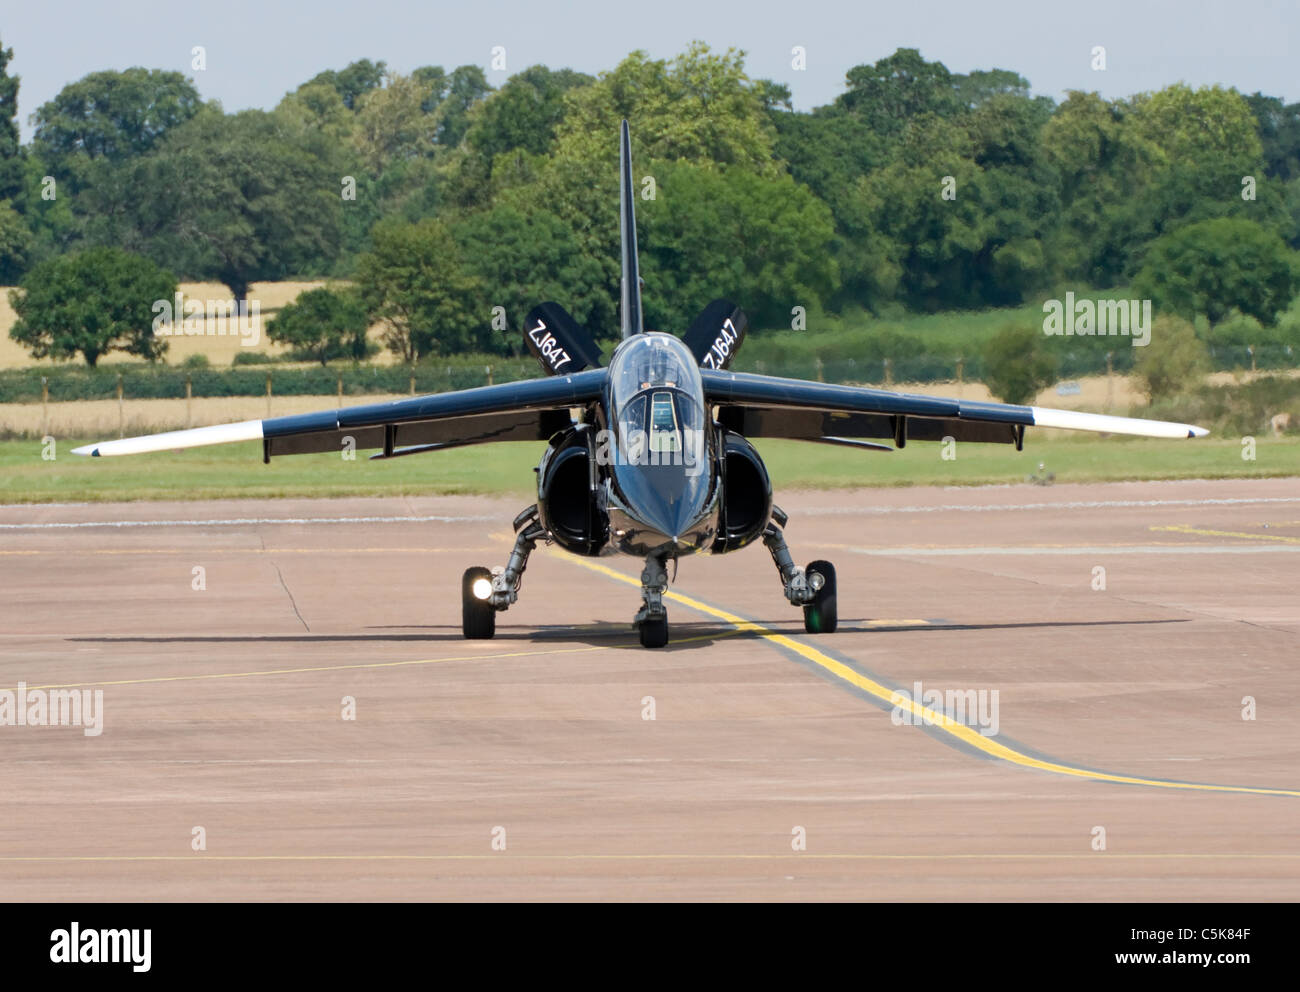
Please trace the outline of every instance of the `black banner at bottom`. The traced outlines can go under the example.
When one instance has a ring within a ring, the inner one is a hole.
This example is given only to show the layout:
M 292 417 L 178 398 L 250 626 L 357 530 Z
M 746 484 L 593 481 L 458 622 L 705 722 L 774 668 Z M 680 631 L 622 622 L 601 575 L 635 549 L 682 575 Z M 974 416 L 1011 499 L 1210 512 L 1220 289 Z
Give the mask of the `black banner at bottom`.
M 1165 977 L 1181 982 L 1198 974 L 1218 982 L 1265 976 L 1290 963 L 1292 906 L 1244 904 L 984 904 L 650 905 L 316 904 L 0 904 L 6 977 L 167 981 L 272 975 L 339 980 L 416 972 L 430 976 L 468 974 L 496 978 L 513 965 L 533 976 L 559 968 L 574 978 L 586 973 L 604 978 L 762 973 L 783 965 L 806 972 L 841 966 L 860 976 L 1000 980 L 1051 975 Z

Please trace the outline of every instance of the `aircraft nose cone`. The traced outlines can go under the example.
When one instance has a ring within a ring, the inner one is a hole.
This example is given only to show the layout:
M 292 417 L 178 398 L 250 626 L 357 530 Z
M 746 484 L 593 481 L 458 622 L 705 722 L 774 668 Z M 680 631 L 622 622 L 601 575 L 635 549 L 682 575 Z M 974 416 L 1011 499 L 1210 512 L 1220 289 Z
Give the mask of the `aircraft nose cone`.
M 656 493 L 648 496 L 638 508 L 645 524 L 675 545 L 679 545 L 704 512 L 703 499 L 693 495 L 680 494 L 675 499 Z

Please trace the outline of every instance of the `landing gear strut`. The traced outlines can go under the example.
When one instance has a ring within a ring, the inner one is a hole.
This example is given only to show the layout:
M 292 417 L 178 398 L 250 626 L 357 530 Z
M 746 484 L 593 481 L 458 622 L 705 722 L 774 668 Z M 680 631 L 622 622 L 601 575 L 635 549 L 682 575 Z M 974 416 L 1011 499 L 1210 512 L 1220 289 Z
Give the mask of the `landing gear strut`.
M 808 633 L 833 633 L 836 629 L 838 620 L 837 613 L 836 578 L 834 566 L 828 561 L 812 561 L 804 570 L 795 565 L 785 540 L 783 530 L 789 516 L 778 507 L 773 506 L 772 518 L 763 532 L 762 539 L 769 551 L 781 577 L 786 598 L 794 605 L 803 607 L 805 628 Z
M 634 623 L 638 630 L 642 647 L 657 648 L 665 646 L 669 639 L 667 615 L 662 599 L 667 587 L 667 573 L 664 558 L 651 554 L 647 559 L 641 576 L 643 600 L 643 606 L 636 616 Z
M 514 520 L 516 540 L 506 566 L 490 569 L 480 566 L 467 569 L 462 580 L 462 598 L 463 602 L 462 627 L 466 639 L 487 639 L 495 634 L 495 612 L 507 610 L 517 600 L 519 587 L 529 557 L 539 540 L 545 537 L 546 532 L 538 520 L 538 511 L 535 503 L 523 511 Z

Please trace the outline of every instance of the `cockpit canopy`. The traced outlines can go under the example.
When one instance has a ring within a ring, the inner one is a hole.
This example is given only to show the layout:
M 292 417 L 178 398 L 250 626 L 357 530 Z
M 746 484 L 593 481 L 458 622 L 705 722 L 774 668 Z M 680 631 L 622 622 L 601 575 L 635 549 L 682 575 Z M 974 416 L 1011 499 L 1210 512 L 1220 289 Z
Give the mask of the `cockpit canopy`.
M 652 387 L 663 387 L 680 390 L 702 400 L 703 388 L 699 370 L 693 355 L 681 340 L 668 334 L 650 332 L 637 335 L 624 343 L 618 350 L 610 370 L 613 403 L 616 409 L 622 409 L 633 396 Z
M 635 455 L 638 448 L 655 464 L 682 459 L 694 462 L 703 454 L 705 419 L 702 382 L 694 357 L 679 339 L 666 334 L 646 333 L 631 339 L 619 350 L 611 366 L 611 398 L 619 441 L 625 455 Z
M 694 356 L 681 340 L 667 334 L 643 333 L 621 343 L 610 365 L 609 415 L 615 439 L 611 465 L 612 484 L 630 519 L 629 538 L 641 554 L 658 542 L 705 540 L 712 533 L 707 522 L 714 487 L 702 380 Z

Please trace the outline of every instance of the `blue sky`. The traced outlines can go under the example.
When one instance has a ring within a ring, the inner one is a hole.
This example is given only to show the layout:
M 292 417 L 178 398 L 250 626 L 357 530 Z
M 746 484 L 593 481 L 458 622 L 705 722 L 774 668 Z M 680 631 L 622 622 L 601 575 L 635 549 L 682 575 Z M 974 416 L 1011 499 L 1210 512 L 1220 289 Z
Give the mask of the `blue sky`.
M 409 0 L 317 0 L 309 4 L 240 0 L 201 3 L 188 10 L 166 0 L 130 0 L 114 3 L 6 0 L 0 15 L 0 42 L 16 51 L 11 70 L 21 75 L 20 118 L 25 139 L 30 138 L 29 114 L 66 84 L 94 70 L 138 65 L 178 70 L 192 76 L 205 98 L 219 99 L 227 110 L 274 106 L 283 94 L 324 68 L 338 68 L 359 57 L 382 59 L 401 72 L 424 64 L 489 66 L 493 46 L 505 46 L 509 73 L 537 63 L 594 73 L 612 67 L 629 51 L 641 47 L 655 57 L 670 57 L 698 37 L 716 48 L 743 47 L 750 75 L 787 82 L 799 110 L 828 102 L 842 91 L 845 70 L 884 57 L 900 46 L 914 47 L 958 72 L 994 67 L 1012 69 L 1029 78 L 1036 92 L 1060 98 L 1067 89 L 1096 90 L 1107 96 L 1124 96 L 1182 80 L 1194 85 L 1217 83 L 1300 101 L 1293 42 L 1300 20 L 1298 0 L 1084 0 L 1066 4 L 1047 0 L 992 0 L 984 3 L 902 0 L 892 3 L 817 0 L 724 2 L 678 0 L 432 3 Z M 1094 45 L 1106 46 L 1107 69 L 1098 73 L 1090 65 Z M 207 70 L 191 72 L 191 48 L 206 47 Z M 791 48 L 806 48 L 807 69 L 791 69 Z M 489 81 L 500 85 L 508 73 L 488 72 Z

